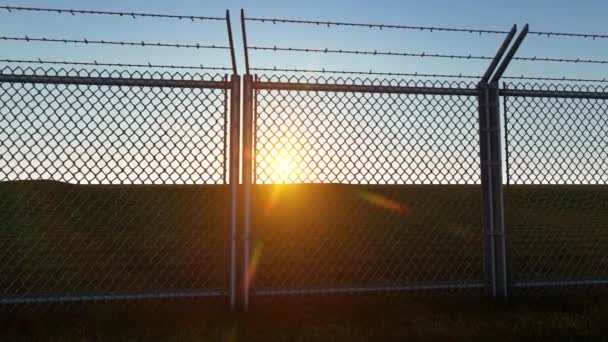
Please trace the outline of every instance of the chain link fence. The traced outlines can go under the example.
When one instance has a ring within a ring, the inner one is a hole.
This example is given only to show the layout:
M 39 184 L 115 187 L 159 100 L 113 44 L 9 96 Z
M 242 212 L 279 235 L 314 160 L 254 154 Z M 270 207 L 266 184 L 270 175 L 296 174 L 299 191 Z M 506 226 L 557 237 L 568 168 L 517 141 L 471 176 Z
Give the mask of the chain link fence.
M 252 288 L 254 295 L 297 293 L 388 291 L 427 289 L 476 288 L 484 287 L 482 245 L 478 110 L 475 83 L 447 82 L 260 76 L 255 82 L 254 166 L 251 272 L 255 273 Z
M 511 285 L 522 288 L 573 285 L 588 285 L 608 283 L 608 157 L 608 90 L 605 86 L 533 84 L 518 83 L 505 85 L 504 108 L 507 148 L 506 152 L 507 178 L 508 185 L 505 189 L 505 202 L 508 273 Z
M 231 159 L 238 155 L 239 125 L 228 114 L 239 101 L 238 85 L 221 75 L 92 70 L 3 68 L 0 83 L 0 246 L 2 250 L 0 304 L 143 298 L 231 298 L 242 277 L 254 296 L 318 293 L 397 292 L 416 290 L 476 290 L 488 287 L 483 223 L 480 150 L 481 90 L 474 83 L 326 77 L 257 76 L 252 83 L 253 97 L 243 96 L 243 105 L 251 101 L 254 122 L 242 129 L 252 131 L 251 249 L 247 251 L 248 233 L 237 238 L 235 193 L 238 177 L 230 172 Z M 504 189 L 507 279 L 512 288 L 605 284 L 608 277 L 606 183 L 607 91 L 606 87 L 508 84 L 499 89 L 504 128 Z M 246 140 L 240 157 L 248 156 Z M 236 268 L 242 253 L 248 259 Z
M 229 83 L 223 75 L 95 70 L 8 68 L 1 69 L 0 90 L 0 230 L 0 274 L 0 304 L 62 302 L 103 299 L 205 297 L 226 295 L 228 290 L 229 189 L 227 175 L 227 142 Z

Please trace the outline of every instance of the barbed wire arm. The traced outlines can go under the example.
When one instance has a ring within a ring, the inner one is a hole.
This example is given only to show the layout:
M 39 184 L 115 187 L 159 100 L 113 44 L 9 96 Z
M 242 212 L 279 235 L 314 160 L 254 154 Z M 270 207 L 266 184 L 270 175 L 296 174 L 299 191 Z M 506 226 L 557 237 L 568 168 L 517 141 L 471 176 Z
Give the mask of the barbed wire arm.
M 507 54 L 496 71 L 493 75 L 491 79 L 491 83 L 498 82 L 506 70 L 511 61 L 521 45 L 527 34 L 529 30 L 529 26 L 530 25 L 526 24 L 507 53 Z
M 245 16 L 244 9 L 241 9 L 241 20 L 242 36 L 244 55 L 246 71 L 247 74 L 250 74 L 250 67 L 249 60 L 248 47 L 246 29 L 246 20 Z
M 517 30 L 517 25 L 513 25 L 508 35 L 504 39 L 495 56 L 490 64 L 486 70 L 479 83 L 486 83 L 489 79 L 492 74 L 495 70 L 498 64 L 506 51 L 514 36 Z
M 229 10 L 226 10 L 226 21 L 228 37 L 228 41 L 230 49 L 231 62 L 232 64 L 233 74 L 237 75 L 237 67 L 235 53 L 231 22 Z

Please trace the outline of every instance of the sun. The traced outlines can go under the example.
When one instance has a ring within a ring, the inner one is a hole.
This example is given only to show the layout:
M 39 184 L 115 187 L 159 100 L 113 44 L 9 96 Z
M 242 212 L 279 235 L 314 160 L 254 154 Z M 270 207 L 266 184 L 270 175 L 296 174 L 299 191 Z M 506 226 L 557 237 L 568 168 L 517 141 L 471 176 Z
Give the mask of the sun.
M 275 176 L 282 180 L 288 180 L 292 175 L 294 170 L 293 165 L 291 158 L 288 155 L 282 154 L 275 158 L 273 165 L 273 169 Z

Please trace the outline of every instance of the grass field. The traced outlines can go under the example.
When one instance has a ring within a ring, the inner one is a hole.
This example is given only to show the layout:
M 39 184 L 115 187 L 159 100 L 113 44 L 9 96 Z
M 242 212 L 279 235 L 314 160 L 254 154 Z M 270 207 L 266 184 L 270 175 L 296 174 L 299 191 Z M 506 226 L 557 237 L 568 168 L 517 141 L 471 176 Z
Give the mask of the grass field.
M 42 296 L 59 293 L 76 295 L 119 292 L 138 293 L 200 289 L 227 289 L 228 186 L 113 186 L 71 185 L 53 182 L 0 182 L 0 248 L 2 255 L 0 291 L 3 297 Z M 254 188 L 252 265 L 255 289 L 319 288 L 370 285 L 464 283 L 482 283 L 481 193 L 478 186 L 446 185 L 299 185 L 259 185 Z M 268 300 L 268 304 L 254 306 L 256 314 L 236 319 L 223 312 L 211 315 L 196 309 L 175 309 L 179 312 L 167 318 L 167 312 L 114 315 L 114 310 L 105 315 L 96 309 L 77 318 L 52 320 L 11 318 L 3 323 L 10 336 L 18 336 L 25 328 L 62 338 L 108 336 L 121 336 L 128 340 L 145 340 L 147 336 L 192 340 L 218 340 L 239 336 L 262 340 L 277 336 L 289 341 L 303 334 L 303 340 L 350 339 L 420 337 L 487 336 L 494 332 L 508 335 L 535 336 L 570 333 L 575 335 L 599 333 L 599 321 L 608 317 L 606 293 L 578 289 L 564 304 L 561 297 L 547 296 L 536 302 L 523 294 L 507 307 L 489 303 L 477 296 L 449 296 L 430 303 L 413 295 L 391 297 L 390 304 L 355 304 L 348 296 L 324 297 L 320 306 L 297 302 L 299 297 Z M 608 186 L 510 186 L 505 189 L 505 215 L 510 282 L 562 280 L 608 279 Z M 118 322 L 119 318 L 134 321 L 132 325 Z

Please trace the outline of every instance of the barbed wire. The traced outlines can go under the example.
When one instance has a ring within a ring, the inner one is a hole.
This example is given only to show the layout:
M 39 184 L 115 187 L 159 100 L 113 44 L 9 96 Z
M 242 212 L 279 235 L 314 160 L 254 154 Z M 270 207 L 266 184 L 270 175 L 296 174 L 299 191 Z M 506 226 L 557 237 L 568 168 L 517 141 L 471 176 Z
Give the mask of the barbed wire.
M 457 59 L 473 59 L 492 60 L 494 57 L 477 55 L 455 55 L 451 54 L 429 53 L 424 52 L 420 53 L 398 52 L 372 50 L 356 50 L 340 49 L 318 48 L 302 48 L 282 47 L 272 46 L 274 47 L 254 46 L 250 46 L 249 49 L 255 50 L 278 51 L 303 52 L 312 53 L 330 53 L 345 54 L 368 55 L 378 55 L 395 56 L 416 57 L 446 58 Z
M 576 33 L 553 32 L 545 31 L 529 31 L 528 34 L 541 36 L 548 37 L 565 37 L 582 38 L 593 39 L 591 40 L 600 39 L 604 39 L 608 38 L 608 34 Z
M 450 78 L 473 79 L 480 79 L 482 76 L 455 74 L 417 73 L 419 72 L 409 73 L 385 72 L 376 72 L 372 70 L 366 71 L 343 70 L 327 69 L 324 68 L 320 69 L 285 68 L 273 66 L 274 67 L 260 67 L 252 68 L 250 69 L 255 71 L 278 72 L 308 73 L 331 74 L 342 74 L 365 75 L 390 76 L 424 77 L 435 78 Z M 573 78 L 561 77 L 550 77 L 528 76 L 521 75 L 519 76 L 503 76 L 502 79 L 525 80 L 563 81 L 568 82 L 595 82 L 597 83 L 608 82 L 608 78 L 598 79 Z
M 575 63 L 600 64 L 608 64 L 608 60 L 602 60 L 582 59 L 578 58 L 574 59 L 561 58 L 541 57 L 534 57 L 513 57 L 513 60 L 528 61 L 533 61 L 533 62 L 537 61 L 552 62 Z
M 150 47 L 160 47 L 183 48 L 208 49 L 230 49 L 226 46 L 210 45 L 203 45 L 198 43 L 194 44 L 170 43 L 154 43 L 142 41 L 138 42 L 111 41 L 101 40 L 77 39 L 53 38 L 48 38 L 44 37 L 40 38 L 32 38 L 27 36 L 21 37 L 14 37 L 0 36 L 0 40 L 11 41 L 41 42 L 84 44 L 109 45 L 133 46 Z
M 332 53 L 343 54 L 393 56 L 416 57 L 423 57 L 457 59 L 459 59 L 493 60 L 493 57 L 480 55 L 463 55 L 436 53 L 429 53 L 423 52 L 419 53 L 411 52 L 401 52 L 370 50 L 357 50 L 341 49 L 319 48 L 304 48 L 282 47 L 272 46 L 274 47 L 262 46 L 250 46 L 249 49 L 267 51 L 283 51 L 294 52 L 317 53 Z M 538 57 L 513 57 L 513 60 L 540 62 L 552 62 L 575 63 L 600 64 L 608 64 L 608 60 L 598 60 L 575 58 L 577 59 L 544 57 Z
M 522 80 L 528 80 L 551 81 L 575 82 L 588 82 L 601 83 L 608 82 L 608 78 L 604 77 L 603 79 L 593 79 L 577 78 L 557 77 L 547 77 L 525 76 L 502 76 L 501 79 Z
M 299 69 L 297 68 L 263 67 L 253 68 L 249 70 L 260 71 L 283 72 L 306 73 L 315 73 L 338 74 L 370 75 L 389 76 L 405 76 L 422 77 L 445 78 L 463 78 L 478 79 L 482 76 L 465 75 L 459 74 L 458 75 L 452 74 L 439 74 L 413 73 L 378 72 L 374 72 L 373 70 L 365 71 L 334 70 L 328 69 Z
M 223 21 L 226 19 L 221 17 L 201 16 L 179 15 L 160 14 L 152 13 L 128 12 L 102 11 L 66 9 L 46 8 L 25 7 L 13 6 L 0 6 L 0 9 L 3 9 L 9 12 L 16 11 L 52 12 L 60 14 L 69 14 L 74 15 L 78 14 L 99 15 L 107 15 L 125 17 L 130 17 L 134 19 L 143 17 L 166 18 L 195 21 L 196 20 L 202 20 Z
M 435 31 L 456 32 L 486 34 L 506 34 L 510 31 L 475 29 L 463 28 L 420 26 L 399 25 L 383 24 L 372 24 L 347 22 L 325 21 L 291 19 L 277 18 L 244 18 L 248 21 L 255 21 L 265 23 L 271 23 L 275 24 L 280 23 L 303 24 L 307 24 L 331 27 L 332 26 L 340 26 L 363 27 L 382 30 L 383 29 L 398 29 L 411 30 L 435 32 Z
M 178 65 L 169 65 L 145 63 L 146 64 L 118 63 L 99 62 L 95 61 L 91 62 L 75 61 L 52 61 L 39 59 L 35 60 L 0 59 L 0 62 L 7 63 L 30 64 L 41 64 L 64 65 L 98 66 L 126 67 L 149 68 L 178 69 L 203 70 L 232 70 L 232 68 L 224 67 L 210 66 Z

